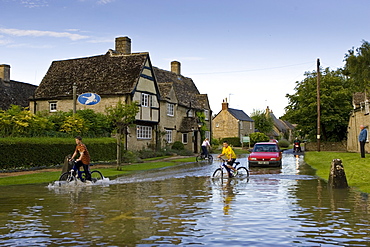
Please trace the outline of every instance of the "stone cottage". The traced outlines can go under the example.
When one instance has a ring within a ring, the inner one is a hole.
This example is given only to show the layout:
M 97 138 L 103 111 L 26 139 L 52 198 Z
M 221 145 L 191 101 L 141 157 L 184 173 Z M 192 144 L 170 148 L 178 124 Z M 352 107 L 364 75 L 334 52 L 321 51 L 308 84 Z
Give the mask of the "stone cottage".
M 212 128 L 213 138 L 218 139 L 229 137 L 239 137 L 242 142 L 242 136 L 247 136 L 252 133 L 254 133 L 254 120 L 249 117 L 244 111 L 236 109 L 229 108 L 228 104 L 227 99 L 223 99 L 222 108 L 220 112 L 213 118 L 212 123 L 213 121 Z
M 280 140 L 278 139 L 284 138 L 291 142 L 292 142 L 295 137 L 293 136 L 293 132 L 295 128 L 290 122 L 279 119 L 275 116 L 272 110 L 267 106 L 265 113 L 267 117 L 268 115 L 273 121 L 273 131 L 267 135 L 272 139 L 275 139 Z
M 15 81 L 10 79 L 10 65 L 2 64 L 0 67 L 0 109 L 5 110 L 9 109 L 11 105 L 18 105 L 24 107 L 29 107 L 29 98 L 33 96 L 37 86 L 30 84 L 22 82 Z
M 52 114 L 58 111 L 69 111 L 75 107 L 76 110 L 85 109 L 91 109 L 97 112 L 104 112 L 107 107 L 114 106 L 120 101 L 127 104 L 136 101 L 140 108 L 139 112 L 136 117 L 135 127 L 130 128 L 127 143 L 128 149 L 133 150 L 145 148 L 156 144 L 158 136 L 156 135 L 159 121 L 159 91 L 150 58 L 148 53 L 131 53 L 131 40 L 127 37 L 120 37 L 115 39 L 115 50 L 110 50 L 104 55 L 57 61 L 53 61 L 45 76 L 36 91 L 34 100 L 30 103 L 30 107 L 34 112 L 43 111 L 48 112 Z M 78 95 L 85 93 L 94 93 L 100 96 L 101 100 L 98 104 L 90 105 L 75 103 L 73 96 L 73 87 Z
M 364 93 L 358 92 L 353 94 L 352 102 L 353 104 L 353 109 L 350 115 L 349 120 L 348 126 L 347 143 L 347 151 L 354 152 L 360 152 L 360 148 L 358 140 L 358 136 L 360 132 L 360 125 L 368 126 L 367 129 L 369 135 L 370 115 L 370 97 Z M 365 150 L 368 154 L 370 152 L 369 141 L 365 144 Z M 369 136 L 368 139 L 369 140 Z
M 211 115 L 212 113 L 209 105 L 208 96 L 205 94 L 200 94 L 192 79 L 181 75 L 181 64 L 177 61 L 171 61 L 171 72 L 154 67 L 154 71 L 156 76 L 161 95 L 160 104 L 160 130 L 165 134 L 165 143 L 172 143 L 176 141 L 180 141 L 185 145 L 186 149 L 191 150 L 196 153 L 200 151 L 200 147 L 202 142 L 201 137 L 208 138 L 210 139 L 211 135 Z M 203 119 L 199 114 L 204 114 L 204 122 Z

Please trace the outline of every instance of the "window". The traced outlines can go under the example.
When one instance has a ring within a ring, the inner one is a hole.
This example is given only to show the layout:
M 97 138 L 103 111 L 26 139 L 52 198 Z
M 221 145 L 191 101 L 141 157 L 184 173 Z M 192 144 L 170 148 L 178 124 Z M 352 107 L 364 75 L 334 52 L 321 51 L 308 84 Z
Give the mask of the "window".
M 172 130 L 166 130 L 165 141 L 166 139 L 167 143 L 172 143 Z
M 152 139 L 152 127 L 150 126 L 142 126 L 138 125 L 137 128 L 137 139 Z
M 167 104 L 167 115 L 170 116 L 174 116 L 174 104 L 168 103 Z
M 209 120 L 208 114 L 209 116 L 209 111 L 208 110 L 204 110 L 205 118 L 205 120 Z
M 205 131 L 205 138 L 209 138 L 207 139 L 211 140 L 210 131 Z
M 241 121 L 239 122 L 240 126 L 240 129 L 243 129 L 244 125 L 243 127 L 243 121 Z
M 219 125 L 219 123 L 216 123 L 215 127 L 216 125 L 216 129 L 217 128 L 221 127 Z
M 253 129 L 253 124 L 254 123 L 250 122 L 250 129 Z
M 188 114 L 187 112 L 188 117 L 193 117 L 193 111 L 192 110 L 188 110 Z
M 145 107 L 149 107 L 150 105 L 150 100 L 149 102 L 150 98 L 150 95 L 148 94 L 142 93 L 141 104 L 141 106 Z
M 50 112 L 56 112 L 57 110 L 57 103 L 55 102 L 50 102 L 49 104 Z
M 182 142 L 183 144 L 187 144 L 188 142 L 188 134 L 187 133 L 183 133 L 182 136 Z

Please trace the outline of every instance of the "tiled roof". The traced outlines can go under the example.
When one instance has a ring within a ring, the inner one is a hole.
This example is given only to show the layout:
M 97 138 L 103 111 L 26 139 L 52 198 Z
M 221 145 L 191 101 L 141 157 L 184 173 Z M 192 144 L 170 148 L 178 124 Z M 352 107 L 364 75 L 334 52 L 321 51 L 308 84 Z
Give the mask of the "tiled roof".
M 353 104 L 358 106 L 359 105 L 361 104 L 359 103 L 365 102 L 366 98 L 365 100 L 365 93 L 359 92 L 357 92 L 353 94 Z M 370 95 L 368 94 L 367 96 L 367 100 L 369 100 L 370 102 Z
M 0 79 L 0 109 L 5 110 L 7 110 L 12 104 L 15 105 L 19 105 L 23 107 L 28 107 L 29 105 L 29 98 L 32 97 L 37 87 L 37 86 L 30 84 L 11 80 L 10 82 L 5 82 Z
M 231 108 L 228 108 L 229 113 L 233 115 L 236 119 L 243 121 L 255 122 L 254 121 L 254 120 L 249 117 L 243 110 L 239 110 Z
M 209 109 L 208 102 L 208 97 L 204 94 L 200 94 L 196 86 L 191 78 L 185 77 L 172 72 L 160 69 L 156 67 L 153 67 L 154 72 L 159 86 L 160 92 L 162 97 L 165 98 L 169 91 L 168 86 L 172 84 L 175 93 L 178 101 L 178 104 L 189 108 L 202 109 Z
M 72 87 L 75 82 L 77 86 L 77 94 L 88 92 L 94 92 L 103 95 L 117 95 L 126 94 L 132 92 L 139 78 L 145 62 L 148 58 L 148 53 L 142 53 L 126 55 L 114 55 L 108 51 L 105 55 L 58 61 L 54 61 L 51 65 L 47 73 L 43 79 L 35 94 L 37 99 L 48 98 L 48 99 L 68 96 L 72 97 Z

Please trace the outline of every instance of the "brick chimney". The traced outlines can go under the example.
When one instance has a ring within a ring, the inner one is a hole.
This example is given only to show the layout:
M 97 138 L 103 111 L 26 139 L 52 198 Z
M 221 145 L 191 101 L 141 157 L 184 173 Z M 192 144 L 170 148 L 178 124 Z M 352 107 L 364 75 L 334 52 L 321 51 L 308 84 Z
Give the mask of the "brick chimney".
M 117 37 L 115 40 L 115 49 L 116 51 L 125 55 L 127 55 L 131 54 L 131 40 L 130 38 L 126 36 L 127 37 Z
M 227 99 L 226 97 L 223 101 L 222 106 L 222 110 L 228 110 L 228 105 L 230 104 L 227 103 Z
M 178 75 L 181 75 L 181 63 L 177 61 L 172 61 L 171 64 L 171 72 L 172 72 Z
M 4 81 L 5 82 L 10 82 L 10 65 L 5 64 L 1 64 L 0 67 L 0 79 Z

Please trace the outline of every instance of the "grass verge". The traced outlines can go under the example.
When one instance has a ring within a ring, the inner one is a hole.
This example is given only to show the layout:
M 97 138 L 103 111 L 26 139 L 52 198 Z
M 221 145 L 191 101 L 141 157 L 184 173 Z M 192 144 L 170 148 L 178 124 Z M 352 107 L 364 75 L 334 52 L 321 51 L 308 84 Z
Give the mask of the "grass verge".
M 122 166 L 122 170 L 117 170 L 116 167 L 106 168 L 99 168 L 98 170 L 102 172 L 105 177 L 114 178 L 119 176 L 137 171 L 149 170 L 172 166 L 177 165 L 181 163 L 191 162 L 195 162 L 195 157 L 189 157 L 187 158 L 181 158 L 168 161 L 149 162 L 143 163 L 134 164 Z M 40 172 L 22 175 L 16 176 L 6 177 L 0 178 L 0 186 L 12 185 L 31 184 L 51 183 L 57 180 L 61 174 L 60 170 L 55 172 L 46 171 L 40 171 Z M 94 166 L 92 166 L 90 170 L 94 170 Z
M 360 158 L 360 153 L 324 152 L 315 152 L 305 152 L 305 162 L 313 168 L 316 169 L 316 175 L 323 179 L 328 180 L 330 171 L 331 163 L 333 159 L 341 159 L 343 164 L 347 179 L 348 185 L 366 193 L 370 193 L 370 185 L 369 181 L 370 167 L 370 161 L 366 158 Z

